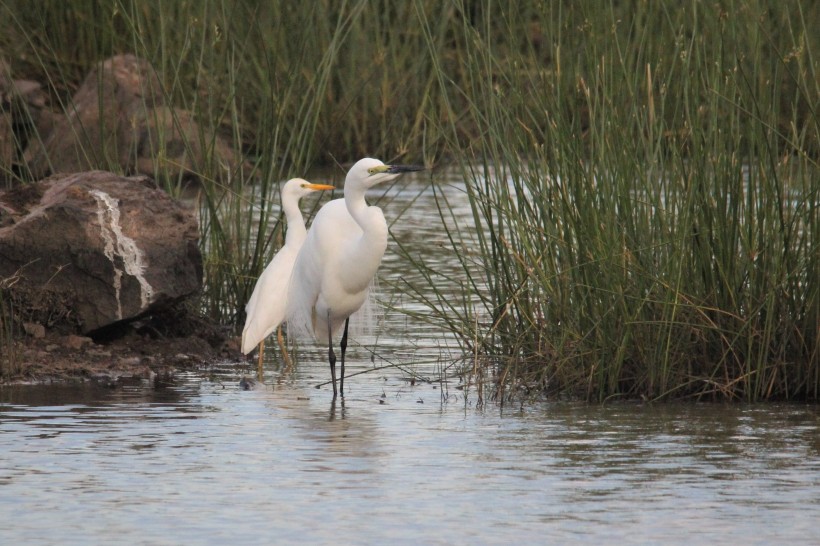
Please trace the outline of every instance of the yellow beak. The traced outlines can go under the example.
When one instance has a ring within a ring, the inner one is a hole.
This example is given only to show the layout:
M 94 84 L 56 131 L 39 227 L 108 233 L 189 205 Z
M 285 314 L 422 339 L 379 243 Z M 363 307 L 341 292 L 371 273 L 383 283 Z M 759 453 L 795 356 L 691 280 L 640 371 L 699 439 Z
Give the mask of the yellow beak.
M 336 186 L 324 184 L 316 184 L 310 183 L 303 186 L 308 189 L 316 191 L 334 190 Z

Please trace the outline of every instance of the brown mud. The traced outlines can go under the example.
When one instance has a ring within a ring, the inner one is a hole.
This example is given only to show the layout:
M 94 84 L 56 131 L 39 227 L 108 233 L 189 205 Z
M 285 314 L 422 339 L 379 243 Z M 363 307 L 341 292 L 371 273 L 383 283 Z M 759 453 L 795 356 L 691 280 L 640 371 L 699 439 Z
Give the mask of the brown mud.
M 0 377 L 0 384 L 72 381 L 95 381 L 111 386 L 135 380 L 149 380 L 172 377 L 176 371 L 201 369 L 220 362 L 241 362 L 244 358 L 240 352 L 237 338 L 229 329 L 188 313 L 176 310 L 172 316 L 155 317 L 123 325 L 98 333 L 91 337 L 44 331 L 35 325 L 27 325 L 25 334 L 15 339 Z

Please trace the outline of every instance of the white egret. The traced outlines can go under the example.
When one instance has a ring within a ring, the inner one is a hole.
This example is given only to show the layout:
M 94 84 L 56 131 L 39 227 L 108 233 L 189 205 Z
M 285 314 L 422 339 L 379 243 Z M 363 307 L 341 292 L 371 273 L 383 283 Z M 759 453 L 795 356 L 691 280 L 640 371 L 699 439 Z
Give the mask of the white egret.
M 287 231 L 284 244 L 259 277 L 246 307 L 246 321 L 243 329 L 241 346 L 243 354 L 248 354 L 254 347 L 259 346 L 260 371 L 264 347 L 264 339 L 280 326 L 286 316 L 288 285 L 296 257 L 306 237 L 306 227 L 299 205 L 299 199 L 315 191 L 334 190 L 334 185 L 312 184 L 300 178 L 288 180 L 281 188 L 281 201 L 287 224 Z M 279 342 L 284 348 L 280 331 Z
M 392 180 L 404 172 L 423 170 L 421 166 L 387 165 L 377 159 L 365 158 L 355 163 L 346 176 L 343 199 L 336 199 L 324 205 L 317 214 L 296 259 L 289 289 L 287 314 L 289 333 L 311 333 L 317 340 L 328 339 L 328 355 L 335 398 L 337 394 L 335 368 L 336 358 L 333 348 L 333 336 L 344 324 L 344 331 L 341 341 L 341 371 L 340 392 L 344 395 L 344 365 L 349 319 L 363 304 L 387 246 L 388 227 L 381 209 L 366 203 L 364 192 L 375 185 Z

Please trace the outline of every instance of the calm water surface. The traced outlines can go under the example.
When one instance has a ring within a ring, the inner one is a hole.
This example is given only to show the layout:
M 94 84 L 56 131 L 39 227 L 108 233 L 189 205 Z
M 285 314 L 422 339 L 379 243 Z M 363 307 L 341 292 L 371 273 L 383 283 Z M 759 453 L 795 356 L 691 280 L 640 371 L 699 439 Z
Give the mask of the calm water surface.
M 443 405 L 437 385 L 410 385 L 400 377 L 359 376 L 343 403 L 332 404 L 326 390 L 316 390 L 303 376 L 324 374 L 318 365 L 303 365 L 296 378 L 243 392 L 232 375 L 183 375 L 177 383 L 154 389 L 146 385 L 107 390 L 90 386 L 3 388 L 0 409 L 0 544 L 133 544 L 402 543 L 406 544 L 591 542 L 628 543 L 705 543 L 723 539 L 735 543 L 816 542 L 820 541 L 820 418 L 816 407 L 793 405 L 612 405 L 604 407 L 565 403 L 543 403 L 524 409 L 476 408 L 462 397 Z
M 284 373 L 273 348 L 269 354 L 264 385 L 248 391 L 239 388 L 239 377 L 253 373 L 247 364 L 221 365 L 155 387 L 146 383 L 113 389 L 84 385 L 3 387 L 0 393 L 0 544 L 262 544 L 331 543 L 392 544 L 711 543 L 719 541 L 743 544 L 820 543 L 820 410 L 807 405 L 638 404 L 588 405 L 547 401 L 520 407 L 477 406 L 474 392 L 461 390 L 449 364 L 458 356 L 456 343 L 431 327 L 391 311 L 386 313 L 376 334 L 353 340 L 348 372 L 365 372 L 346 381 L 346 401 L 332 404 L 329 387 L 313 388 L 329 377 L 321 348 L 299 347 L 297 370 Z M 432 250 L 442 238 L 428 182 L 420 178 L 389 190 L 388 218 L 403 217 L 392 228 L 395 238 L 436 264 L 444 279 L 458 271 L 445 253 Z M 389 249 L 382 270 L 382 299 L 405 309 L 417 305 L 392 287 L 401 276 L 413 283 L 413 272 Z M 470 211 L 458 207 L 462 189 L 452 180 L 441 185 L 465 220 Z M 409 382 L 411 373 L 434 382 Z

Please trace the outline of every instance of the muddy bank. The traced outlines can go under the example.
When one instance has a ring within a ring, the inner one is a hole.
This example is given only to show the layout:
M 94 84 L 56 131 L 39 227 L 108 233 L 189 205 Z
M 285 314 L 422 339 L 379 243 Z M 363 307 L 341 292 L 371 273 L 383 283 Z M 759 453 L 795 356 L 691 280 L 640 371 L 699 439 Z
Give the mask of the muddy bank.
M 93 338 L 79 335 L 64 335 L 52 332 L 31 332 L 13 341 L 8 369 L 4 370 L 0 383 L 48 382 L 57 381 L 94 381 L 112 386 L 137 380 L 151 380 L 171 377 L 178 371 L 204 368 L 215 363 L 227 361 L 237 362 L 244 358 L 239 351 L 238 341 L 230 330 L 178 309 L 173 315 L 159 316 L 125 325 L 116 331 L 103 332 Z

